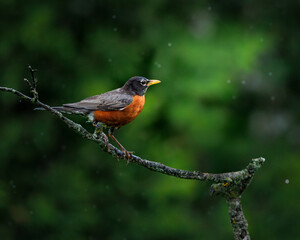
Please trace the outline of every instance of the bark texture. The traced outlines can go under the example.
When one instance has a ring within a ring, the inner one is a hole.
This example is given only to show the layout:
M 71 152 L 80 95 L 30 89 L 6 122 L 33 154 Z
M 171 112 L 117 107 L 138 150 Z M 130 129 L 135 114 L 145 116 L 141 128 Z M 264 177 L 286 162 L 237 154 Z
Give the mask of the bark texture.
M 241 198 L 239 195 L 239 197 L 231 199 L 227 199 L 227 201 L 229 209 L 229 215 L 233 230 L 235 240 L 250 240 L 250 236 L 248 230 L 248 223 L 243 213 L 242 208 L 241 202 Z

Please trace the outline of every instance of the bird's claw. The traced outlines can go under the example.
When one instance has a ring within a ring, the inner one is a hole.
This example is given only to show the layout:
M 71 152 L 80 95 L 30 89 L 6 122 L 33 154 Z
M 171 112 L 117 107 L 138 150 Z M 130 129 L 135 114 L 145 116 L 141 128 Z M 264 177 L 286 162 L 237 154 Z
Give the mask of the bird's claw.
M 108 152 L 110 152 L 109 141 L 108 137 L 102 132 L 102 136 L 101 137 L 104 142 L 106 148 Z
M 103 136 L 101 135 L 104 134 L 101 129 L 96 128 L 93 135 L 94 135 L 95 138 L 99 138 Z
M 105 133 L 100 129 L 96 128 L 94 133 L 94 137 L 98 139 L 100 139 L 104 142 L 105 146 L 105 148 L 106 148 L 108 152 L 110 152 L 109 141 L 109 140 Z
M 127 151 L 126 149 L 122 149 L 124 160 L 125 158 L 127 160 L 127 164 L 129 164 L 131 156 L 134 152 L 132 151 Z

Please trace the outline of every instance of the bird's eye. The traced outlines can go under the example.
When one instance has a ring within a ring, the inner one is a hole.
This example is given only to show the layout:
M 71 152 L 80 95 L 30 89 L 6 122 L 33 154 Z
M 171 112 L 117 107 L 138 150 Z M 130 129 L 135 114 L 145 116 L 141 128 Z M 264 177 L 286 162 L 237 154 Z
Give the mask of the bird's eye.
M 147 82 L 147 81 L 143 79 L 140 81 L 141 85 L 146 86 Z

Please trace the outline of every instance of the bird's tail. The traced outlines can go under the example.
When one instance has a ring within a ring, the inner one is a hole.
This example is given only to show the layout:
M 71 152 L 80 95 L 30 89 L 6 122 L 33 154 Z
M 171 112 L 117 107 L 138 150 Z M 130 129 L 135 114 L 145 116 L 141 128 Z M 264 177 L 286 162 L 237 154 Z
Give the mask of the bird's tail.
M 86 112 L 79 110 L 81 109 L 76 109 L 71 107 L 61 106 L 53 106 L 55 107 L 51 107 L 51 108 L 63 113 L 71 114 L 75 114 L 84 115 L 86 114 Z M 46 109 L 42 107 L 37 107 L 39 108 L 34 108 L 34 110 L 42 110 L 42 111 Z
M 36 107 L 38 108 L 34 108 L 34 110 L 42 111 L 46 109 L 42 107 Z M 50 107 L 56 110 L 61 111 L 62 109 L 61 108 L 63 107 L 57 107 L 59 106 L 55 107 Z
M 65 107 L 61 106 L 53 106 L 55 107 L 50 107 L 58 111 L 62 111 L 60 112 L 66 111 Z M 34 108 L 34 110 L 41 110 L 42 111 L 46 109 L 42 107 L 36 107 L 38 108 Z

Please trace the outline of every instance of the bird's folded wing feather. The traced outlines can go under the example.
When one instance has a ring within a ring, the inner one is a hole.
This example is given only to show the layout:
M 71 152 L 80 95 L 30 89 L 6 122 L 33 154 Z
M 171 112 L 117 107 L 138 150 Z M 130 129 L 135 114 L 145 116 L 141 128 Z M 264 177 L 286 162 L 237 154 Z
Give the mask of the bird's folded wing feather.
M 121 89 L 117 89 L 103 94 L 86 98 L 79 102 L 67 104 L 63 104 L 64 107 L 67 107 L 77 109 L 83 109 L 89 111 L 101 110 L 102 111 L 113 111 L 122 110 L 126 107 L 133 101 L 133 97 L 127 93 L 126 93 Z

